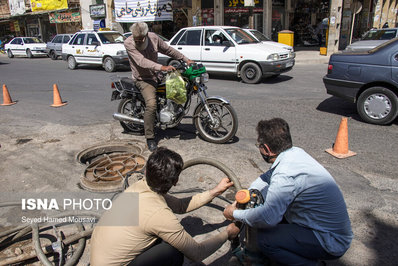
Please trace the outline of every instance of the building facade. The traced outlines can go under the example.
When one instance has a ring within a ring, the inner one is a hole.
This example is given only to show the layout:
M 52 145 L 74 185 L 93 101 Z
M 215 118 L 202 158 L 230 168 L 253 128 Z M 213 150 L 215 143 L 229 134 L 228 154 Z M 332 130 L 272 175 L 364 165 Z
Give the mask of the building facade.
M 44 41 L 48 41 L 52 39 L 52 37 L 59 33 L 74 33 L 81 28 L 80 5 L 78 0 L 68 0 L 58 1 L 54 0 L 50 1 L 30 0 L 0 0 L 0 38 L 5 38 L 9 36 L 26 36 L 39 37 Z M 41 2 L 47 2 L 44 4 Z
M 182 27 L 199 25 L 226 25 L 255 28 L 277 42 L 280 30 L 289 30 L 294 33 L 294 47 L 312 47 L 327 46 L 328 53 L 343 49 L 351 42 L 360 38 L 362 34 L 372 28 L 380 28 L 384 26 L 395 27 L 397 20 L 397 8 L 398 0 L 237 0 L 158 0 L 154 3 L 170 3 L 170 8 L 166 12 L 172 12 L 170 19 L 166 20 L 151 19 L 147 20 L 151 30 L 169 38 Z M 7 35 L 20 36 L 39 36 L 46 42 L 54 35 L 58 33 L 73 33 L 81 29 L 90 29 L 104 27 L 126 33 L 136 18 L 120 22 L 115 11 L 115 3 L 124 2 L 127 10 L 129 4 L 151 4 L 150 0 L 141 1 L 137 0 L 118 1 L 114 0 L 0 0 L 0 38 Z M 54 10 L 36 10 L 32 7 L 32 3 L 39 2 L 63 2 L 67 2 L 66 8 Z

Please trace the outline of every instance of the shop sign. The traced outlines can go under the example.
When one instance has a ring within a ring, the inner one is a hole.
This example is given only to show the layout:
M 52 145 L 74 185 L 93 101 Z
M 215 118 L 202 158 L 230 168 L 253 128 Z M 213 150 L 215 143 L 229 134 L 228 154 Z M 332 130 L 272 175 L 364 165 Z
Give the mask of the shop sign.
M 43 11 L 54 10 L 67 9 L 68 7 L 68 1 L 66 0 L 30 0 L 32 12 Z
M 249 9 L 247 8 L 227 8 L 223 11 L 225 11 L 225 13 L 230 13 L 228 14 L 235 13 L 249 13 Z M 255 13 L 262 13 L 263 11 L 263 9 L 261 8 L 254 8 L 253 11 Z
M 116 22 L 126 22 L 149 21 L 156 21 L 173 20 L 173 9 L 171 0 L 146 0 L 142 1 L 138 0 L 114 0 L 115 8 Z
M 13 16 L 17 15 L 21 15 L 25 13 L 26 11 L 25 4 L 24 0 L 9 0 L 10 15 Z
M 105 18 L 106 16 L 106 8 L 105 4 L 101 4 L 97 5 L 90 5 L 89 7 L 90 13 L 90 17 L 93 18 Z
M 14 21 L 13 25 L 14 23 L 14 28 L 15 32 L 20 32 L 20 29 L 18 21 Z
M 58 13 L 60 12 L 49 13 L 49 22 L 52 23 L 63 23 L 76 22 L 80 22 L 81 19 L 80 12 L 64 12 Z
M 245 7 L 245 0 L 224 0 L 224 7 L 227 8 L 241 8 Z M 260 8 L 262 8 L 263 4 L 263 0 L 253 0 L 254 2 L 254 6 Z

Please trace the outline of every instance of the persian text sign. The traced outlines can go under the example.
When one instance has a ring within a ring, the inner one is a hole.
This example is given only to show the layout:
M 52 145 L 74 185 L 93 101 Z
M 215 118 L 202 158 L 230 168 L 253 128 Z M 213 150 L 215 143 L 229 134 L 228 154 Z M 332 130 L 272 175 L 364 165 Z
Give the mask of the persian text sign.
M 115 0 L 115 13 L 117 22 L 129 22 L 148 21 L 152 21 L 173 20 L 172 0 L 146 0 L 142 1 L 138 0 Z
M 81 16 L 80 17 L 80 12 L 64 12 L 60 13 L 56 12 L 54 13 L 50 13 L 49 15 L 49 19 L 50 23 L 63 23 L 76 22 L 80 22 Z
M 54 10 L 67 9 L 68 7 L 68 5 L 67 0 L 30 0 L 32 12 L 41 11 Z
M 10 12 L 11 16 L 20 15 L 24 14 L 26 10 L 25 8 L 25 4 L 24 0 L 9 0 L 9 2 Z

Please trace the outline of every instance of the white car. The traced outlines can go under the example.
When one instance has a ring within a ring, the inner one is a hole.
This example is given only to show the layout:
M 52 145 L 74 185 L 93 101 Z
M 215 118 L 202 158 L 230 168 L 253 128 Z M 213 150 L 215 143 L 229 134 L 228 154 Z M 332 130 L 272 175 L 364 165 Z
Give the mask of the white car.
M 277 46 L 265 45 L 239 27 L 227 26 L 199 26 L 184 28 L 177 32 L 168 43 L 172 47 L 176 49 L 192 60 L 205 66 L 208 72 L 229 73 L 234 73 L 246 83 L 257 83 L 264 77 L 276 76 L 284 72 L 290 71 L 295 64 L 294 53 L 286 49 Z M 159 53 L 158 58 L 159 63 L 166 65 L 177 65 L 179 62 Z
M 282 48 L 291 51 L 289 52 L 294 52 L 294 48 L 288 45 L 276 42 L 273 41 L 262 33 L 255 29 L 243 29 L 250 34 L 256 39 L 266 45 L 274 46 Z
M 111 72 L 115 71 L 118 65 L 129 65 L 128 56 L 123 43 L 126 38 L 118 32 L 114 31 L 105 31 L 83 30 L 76 33 L 68 43 L 62 45 L 62 58 L 67 61 L 69 69 L 76 69 L 80 63 L 81 64 L 102 65 L 107 72 Z
M 41 56 L 47 56 L 46 49 L 46 44 L 39 39 L 40 38 L 32 37 L 14 37 L 9 43 L 5 44 L 4 50 L 8 52 L 7 53 L 9 58 L 12 58 L 17 55 L 27 56 L 29 58 L 40 55 Z

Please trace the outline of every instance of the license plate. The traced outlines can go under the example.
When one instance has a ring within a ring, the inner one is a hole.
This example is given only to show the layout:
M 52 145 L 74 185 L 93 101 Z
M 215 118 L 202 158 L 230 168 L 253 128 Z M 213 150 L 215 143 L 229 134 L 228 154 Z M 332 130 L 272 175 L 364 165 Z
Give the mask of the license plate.
M 289 62 L 287 63 L 286 64 L 286 68 L 293 66 L 293 62 Z

